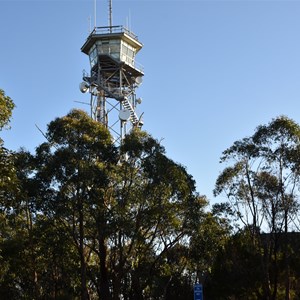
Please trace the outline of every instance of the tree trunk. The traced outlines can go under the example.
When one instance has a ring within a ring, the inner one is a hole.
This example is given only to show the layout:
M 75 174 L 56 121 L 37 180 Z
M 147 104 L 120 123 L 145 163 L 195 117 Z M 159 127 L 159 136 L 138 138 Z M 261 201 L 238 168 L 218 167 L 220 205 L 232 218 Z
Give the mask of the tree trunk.
M 284 236 L 284 255 L 285 273 L 285 300 L 290 300 L 290 272 L 289 263 L 288 244 L 288 212 L 286 208 L 284 219 L 285 217 L 284 223 L 285 221 Z
M 83 201 L 79 200 L 79 250 L 80 258 L 81 278 L 81 300 L 87 300 L 89 299 L 89 295 L 87 289 L 87 285 L 86 268 L 86 264 L 84 254 L 84 224 L 83 207 L 82 202 Z
M 102 225 L 99 229 L 99 249 L 100 269 L 100 280 L 99 284 L 100 292 L 100 299 L 103 300 L 108 300 L 112 297 L 110 297 L 109 286 L 108 274 L 107 265 L 107 248 L 104 236 L 103 229 L 103 224 L 100 225 Z
M 140 281 L 137 275 L 133 270 L 132 275 L 132 280 L 131 295 L 130 299 L 135 300 L 142 300 L 144 299 L 141 288 L 140 283 Z
M 272 300 L 276 300 L 277 299 L 278 283 L 278 260 L 277 256 L 278 252 L 278 239 L 277 232 L 274 232 L 274 238 L 272 235 L 271 238 L 273 241 L 272 246 L 273 244 L 273 250 L 271 247 L 270 254 L 270 259 L 272 259 L 272 255 L 274 257 L 273 260 L 273 285 Z

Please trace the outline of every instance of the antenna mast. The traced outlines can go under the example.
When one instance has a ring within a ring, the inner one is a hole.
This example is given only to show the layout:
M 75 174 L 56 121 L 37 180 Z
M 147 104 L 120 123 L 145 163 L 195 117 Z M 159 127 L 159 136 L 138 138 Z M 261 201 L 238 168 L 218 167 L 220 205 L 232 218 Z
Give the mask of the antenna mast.
M 94 0 L 94 28 L 96 28 L 96 22 L 97 16 L 96 11 L 97 9 L 96 5 L 97 7 L 96 0 Z
M 108 0 L 109 2 L 109 22 L 110 32 L 112 29 L 112 0 Z

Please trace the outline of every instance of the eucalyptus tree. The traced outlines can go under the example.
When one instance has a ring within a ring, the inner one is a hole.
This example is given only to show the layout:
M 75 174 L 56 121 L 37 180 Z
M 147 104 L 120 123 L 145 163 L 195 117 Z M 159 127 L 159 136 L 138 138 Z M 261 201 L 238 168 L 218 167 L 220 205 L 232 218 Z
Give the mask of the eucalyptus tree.
M 214 214 L 214 209 L 213 212 L 207 212 L 205 217 L 201 221 L 197 227 L 195 227 L 195 231 L 191 237 L 191 241 L 189 247 L 189 253 L 191 262 L 194 269 L 197 270 L 197 278 L 200 282 L 204 282 L 211 275 L 212 269 L 219 253 L 225 246 L 229 239 L 230 238 L 231 230 L 227 219 L 223 218 Z
M 224 192 L 240 220 L 251 233 L 253 242 L 262 245 L 262 230 L 269 234 L 268 253 L 265 253 L 262 268 L 265 274 L 264 293 L 265 299 L 276 299 L 278 289 L 284 289 L 278 281 L 278 259 L 279 243 L 287 245 L 287 235 L 290 230 L 297 228 L 297 214 L 299 207 L 299 182 L 300 126 L 295 122 L 283 115 L 274 119 L 268 124 L 257 127 L 255 133 L 251 136 L 235 142 L 232 146 L 223 152 L 221 162 L 232 162 L 231 166 L 225 168 L 216 181 L 215 196 Z M 285 299 L 289 299 L 290 278 L 288 260 L 288 245 L 284 248 L 285 266 L 285 276 L 286 280 L 285 287 Z M 283 235 L 283 240 L 279 241 Z
M 109 289 L 107 278 L 107 271 L 105 263 L 105 253 L 103 232 L 105 224 L 105 190 L 109 183 L 110 164 L 116 164 L 116 151 L 109 133 L 103 125 L 92 120 L 83 112 L 78 110 L 73 110 L 66 116 L 50 122 L 46 135 L 47 141 L 38 147 L 36 157 L 38 168 L 37 177 L 43 186 L 43 195 L 45 202 L 41 208 L 46 215 L 60 223 L 69 234 L 73 241 L 78 254 L 80 265 L 81 299 L 89 299 L 89 283 L 87 278 L 88 264 L 92 262 L 94 255 L 95 248 L 101 259 L 100 264 L 100 284 L 97 288 L 101 291 L 101 299 L 108 299 Z M 97 234 L 97 247 L 93 245 L 94 239 L 93 234 Z M 91 219 L 91 214 L 96 215 L 96 225 Z M 96 233 L 92 226 L 97 225 Z
M 0 241 L 0 259 L 1 263 L 0 280 L 0 298 L 7 299 L 15 299 L 20 298 L 29 299 L 36 298 L 38 293 L 34 279 L 36 272 L 33 239 L 32 232 L 33 228 L 34 204 L 33 200 L 30 194 L 32 190 L 30 177 L 34 167 L 32 164 L 32 156 L 24 151 L 18 153 L 11 151 L 4 147 L 4 141 L 0 138 Z M 13 101 L 10 97 L 6 96 L 3 90 L 0 90 L 0 131 L 9 128 L 9 123 L 12 116 L 12 112 L 15 106 Z
M 211 267 L 211 273 L 209 274 L 205 290 L 205 297 L 212 300 L 233 299 L 250 299 L 257 300 L 266 298 L 261 295 L 261 284 L 264 275 L 261 270 L 260 253 L 257 249 L 257 246 L 252 243 L 252 238 L 248 229 L 237 231 L 234 235 L 230 236 L 219 250 Z
M 4 142 L 0 137 L 0 196 L 1 204 L 5 206 L 5 204 L 1 201 L 6 201 L 9 196 L 10 198 L 11 193 L 15 188 L 14 184 L 16 178 L 15 174 L 15 170 L 13 166 L 12 152 L 4 147 Z M 10 97 L 6 95 L 4 91 L 0 89 L 0 133 L 4 129 L 9 128 L 9 124 L 12 114 L 12 112 L 15 106 L 13 101 Z
M 1 130 L 5 127 L 7 127 L 11 118 L 13 109 L 14 109 L 15 105 L 12 99 L 8 96 L 5 93 L 1 88 L 0 91 L 0 130 Z
M 50 224 L 64 228 L 73 242 L 73 246 L 76 250 L 80 263 L 81 299 L 140 299 L 151 298 L 161 288 L 167 293 L 168 284 L 180 270 L 184 273 L 184 267 L 178 263 L 178 267 L 171 269 L 170 264 L 173 249 L 188 246 L 190 236 L 194 231 L 194 227 L 204 215 L 205 199 L 197 194 L 193 177 L 186 172 L 184 167 L 168 158 L 159 142 L 146 133 L 138 129 L 127 135 L 117 150 L 108 131 L 103 125 L 90 119 L 83 111 L 73 110 L 67 116 L 56 119 L 49 124 L 46 134 L 47 141 L 38 147 L 35 158 L 37 168 L 34 177 L 39 187 L 37 197 L 39 210 L 48 218 Z M 166 278 L 166 283 L 157 285 L 153 282 L 162 277 Z
M 164 149 L 159 142 L 144 132 L 138 130 L 133 132 L 125 138 L 120 150 L 121 160 L 118 166 L 118 177 L 115 188 L 115 204 L 112 208 L 112 212 L 116 230 L 110 237 L 112 266 L 118 266 L 113 270 L 115 287 L 115 299 L 120 299 L 120 292 L 129 299 L 139 299 L 150 298 L 155 288 L 155 279 L 160 275 L 166 278 L 165 285 L 160 287 L 160 291 L 166 290 L 175 274 L 181 270 L 183 274 L 184 268 L 174 262 L 172 268 L 169 263 L 170 259 L 169 255 L 176 249 L 183 249 L 188 243 L 196 224 L 204 217 L 204 208 L 208 202 L 197 194 L 194 180 L 187 172 L 185 168 L 167 157 Z M 118 287 L 122 282 L 127 282 L 119 293 Z
M 13 280 L 9 271 L 13 262 L 12 260 L 8 259 L 8 253 L 11 248 L 12 243 L 9 244 L 9 240 L 14 231 L 11 223 L 13 208 L 13 203 L 18 187 L 17 182 L 16 171 L 14 167 L 14 159 L 12 151 L 11 151 L 4 147 L 4 142 L 0 137 L 0 266 L 1 264 L 0 273 L 0 297 L 11 296 L 13 293 L 11 289 L 7 289 L 11 284 Z M 6 95 L 4 91 L 0 89 L 0 132 L 4 129 L 9 128 L 9 124 L 15 104 L 12 99 Z
M 33 186 L 32 173 L 35 167 L 32 161 L 33 159 L 32 155 L 23 150 L 16 152 L 11 151 L 4 147 L 4 141 L 0 138 L 0 216 L 1 220 L 0 224 L 1 228 L 0 237 L 0 258 L 1 262 L 0 281 L 0 298 L 7 299 L 32 299 L 37 298 L 39 293 L 35 278 L 36 278 L 36 264 L 35 247 L 33 239 L 33 232 L 35 211 L 35 199 L 32 194 L 34 189 Z M 9 123 L 12 116 L 12 112 L 15 106 L 13 101 L 10 97 L 6 96 L 3 90 L 0 90 L 0 130 L 9 128 Z

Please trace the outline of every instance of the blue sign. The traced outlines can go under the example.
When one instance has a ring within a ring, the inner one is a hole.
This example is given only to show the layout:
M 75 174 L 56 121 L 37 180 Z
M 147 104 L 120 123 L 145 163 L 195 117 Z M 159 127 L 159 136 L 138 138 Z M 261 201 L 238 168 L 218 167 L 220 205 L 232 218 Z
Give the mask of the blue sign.
M 203 300 L 203 291 L 202 284 L 196 283 L 194 286 L 194 300 Z

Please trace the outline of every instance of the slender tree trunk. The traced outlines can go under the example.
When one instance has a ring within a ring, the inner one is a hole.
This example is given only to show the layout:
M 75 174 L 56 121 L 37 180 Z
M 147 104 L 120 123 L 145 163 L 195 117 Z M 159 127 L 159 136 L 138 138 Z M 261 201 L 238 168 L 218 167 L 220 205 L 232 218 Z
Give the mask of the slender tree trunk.
M 289 206 L 287 197 L 285 195 L 283 177 L 283 169 L 282 158 L 280 161 L 280 192 L 281 196 L 282 204 L 284 208 L 284 235 L 283 244 L 284 242 L 283 248 L 284 254 L 283 252 L 284 262 L 285 283 L 285 300 L 290 300 L 290 280 L 289 267 L 288 246 L 288 214 L 289 210 L 288 206 Z M 284 147 L 282 144 L 282 148 Z M 284 152 L 283 150 L 282 153 Z
M 87 290 L 87 286 L 86 267 L 86 263 L 84 253 L 84 224 L 83 207 L 82 202 L 83 201 L 79 200 L 79 247 L 80 257 L 81 277 L 81 300 L 87 300 L 89 299 L 89 295 Z
M 135 300 L 142 300 L 144 299 L 141 288 L 140 283 L 140 281 L 137 275 L 134 271 L 132 274 L 132 288 L 131 286 L 132 295 L 130 299 Z
M 122 287 L 122 279 L 124 279 L 125 270 L 124 269 L 125 260 L 123 251 L 124 249 L 122 242 L 123 233 L 121 229 L 120 231 L 119 229 L 117 242 L 118 248 L 118 264 L 114 266 L 114 270 L 113 271 L 115 275 L 114 277 L 113 288 L 113 297 L 112 295 L 113 300 L 119 300 L 120 298 Z
M 40 291 L 38 281 L 38 275 L 36 269 L 35 248 L 33 238 L 33 224 L 32 215 L 30 210 L 30 206 L 28 200 L 26 200 L 26 212 L 27 226 L 29 241 L 29 248 L 31 264 L 32 278 L 32 290 L 32 294 L 35 299 L 39 299 L 40 295 Z
M 162 297 L 166 300 L 170 298 L 168 296 L 169 292 L 169 287 L 172 281 L 173 276 L 170 276 L 170 277 L 167 283 L 164 288 L 164 297 Z
M 273 276 L 273 285 L 272 300 L 276 300 L 277 299 L 278 281 L 278 261 L 277 257 L 278 249 L 278 239 L 277 232 L 274 232 L 274 242 L 272 251 L 270 251 L 271 257 L 272 260 L 272 253 L 273 255 L 273 268 L 272 270 L 274 275 Z M 270 237 L 273 239 L 273 236 Z
M 271 300 L 270 284 L 269 271 L 269 252 L 267 249 L 267 247 L 265 247 L 263 257 L 261 258 L 261 262 L 263 270 L 264 277 L 263 278 L 263 285 L 262 289 L 263 291 L 262 300 Z
M 285 272 L 285 300 L 290 300 L 290 271 L 289 264 L 288 245 L 288 213 L 286 208 L 285 213 L 285 218 L 284 223 L 285 221 L 284 236 L 284 254 Z
M 257 212 L 256 208 L 254 192 L 252 186 L 251 180 L 249 172 L 249 167 L 247 162 L 246 165 L 246 175 L 247 181 L 250 191 L 251 200 L 249 204 L 249 207 L 252 215 L 253 221 L 252 236 L 254 239 L 257 233 Z
M 121 289 L 121 277 L 117 269 L 117 273 L 113 280 L 113 290 L 112 299 L 114 300 L 118 300 L 120 299 Z
M 105 240 L 103 231 L 103 227 L 100 228 L 99 237 L 99 248 L 100 268 L 100 284 L 99 282 L 100 288 L 100 299 L 103 300 L 109 300 L 110 298 L 109 285 L 108 275 L 107 264 L 106 265 L 107 259 L 107 248 Z
M 100 293 L 100 300 L 107 300 L 111 299 L 111 297 L 109 287 L 108 271 L 107 264 L 107 252 L 106 237 L 105 230 L 106 232 L 106 227 L 105 206 L 104 199 L 101 199 L 99 205 L 99 209 L 96 222 L 97 226 L 98 234 L 98 245 L 99 249 L 98 250 L 100 269 L 99 287 Z

